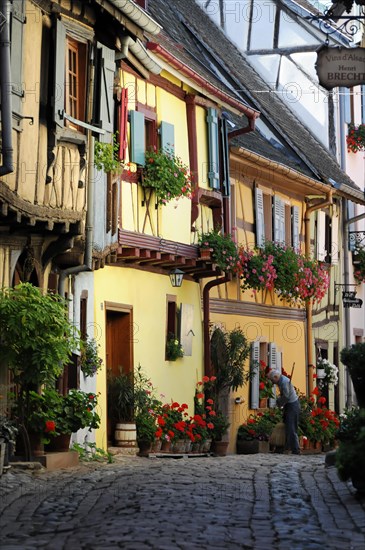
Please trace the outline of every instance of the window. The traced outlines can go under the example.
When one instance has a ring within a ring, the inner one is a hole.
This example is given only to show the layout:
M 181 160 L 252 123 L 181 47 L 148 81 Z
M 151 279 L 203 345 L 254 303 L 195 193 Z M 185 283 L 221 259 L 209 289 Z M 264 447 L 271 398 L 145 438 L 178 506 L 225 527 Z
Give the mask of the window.
M 166 345 L 168 340 L 171 335 L 177 336 L 177 311 L 176 296 L 172 295 L 167 295 L 167 312 L 166 335 Z
M 86 52 L 86 45 L 78 42 L 70 38 L 67 38 L 66 52 L 65 95 L 65 112 L 76 120 L 85 121 L 85 92 Z M 71 121 L 66 121 L 67 126 L 75 129 L 79 129 L 77 125 Z
M 55 51 L 54 68 L 53 112 L 55 124 L 62 129 L 66 125 L 69 129 L 81 131 L 92 122 L 92 128 L 96 133 L 99 128 L 111 133 L 114 129 L 114 113 L 113 94 L 115 63 L 115 52 L 98 42 L 94 48 L 95 75 L 94 84 L 94 100 L 92 116 L 92 121 L 88 120 L 87 113 L 87 96 L 88 60 L 91 44 L 94 40 L 93 30 L 83 26 L 78 27 L 77 22 L 62 18 L 57 20 L 54 32 Z
M 296 205 L 292 207 L 277 195 L 272 196 L 270 193 L 266 193 L 261 189 L 257 187 L 255 190 L 255 205 L 256 227 L 256 246 L 263 246 L 266 241 L 272 241 L 298 249 L 300 240 L 299 233 L 299 209 Z
M 275 369 L 281 371 L 282 359 L 282 354 L 275 343 L 271 342 L 271 343 L 255 341 L 251 345 L 251 364 L 250 393 L 250 409 L 255 409 L 259 408 L 259 399 L 260 391 L 259 387 L 260 381 L 260 368 L 266 368 L 259 365 L 261 361 L 272 369 Z M 269 407 L 275 407 L 276 403 L 276 399 L 272 399 L 270 398 L 268 402 Z M 274 385 L 273 389 L 274 393 L 276 389 Z

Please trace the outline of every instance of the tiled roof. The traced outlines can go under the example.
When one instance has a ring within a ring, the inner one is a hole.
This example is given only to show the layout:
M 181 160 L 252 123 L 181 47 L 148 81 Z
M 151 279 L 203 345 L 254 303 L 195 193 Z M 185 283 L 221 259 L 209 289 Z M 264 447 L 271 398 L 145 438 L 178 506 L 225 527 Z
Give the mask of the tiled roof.
M 262 117 L 292 149 L 290 159 L 284 151 L 273 146 L 256 131 L 240 137 L 239 144 L 270 159 L 279 161 L 295 168 L 300 171 L 324 181 L 331 179 L 338 183 L 344 183 L 357 190 L 358 188 L 345 172 L 341 169 L 335 158 L 298 119 L 295 115 L 276 94 L 257 92 L 270 88 L 248 62 L 244 54 L 238 50 L 200 8 L 194 0 L 149 0 L 149 10 L 154 18 L 161 24 L 164 30 L 156 37 L 151 37 L 152 41 L 157 41 L 182 61 L 219 86 L 228 93 L 237 95 L 246 100 L 251 107 L 260 111 Z

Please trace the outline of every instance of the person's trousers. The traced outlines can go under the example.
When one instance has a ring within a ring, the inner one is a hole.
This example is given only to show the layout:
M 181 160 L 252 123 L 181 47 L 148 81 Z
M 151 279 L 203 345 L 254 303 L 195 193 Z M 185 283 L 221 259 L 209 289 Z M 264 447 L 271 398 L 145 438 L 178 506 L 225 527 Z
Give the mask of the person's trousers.
M 300 411 L 300 405 L 298 399 L 294 402 L 285 404 L 284 409 L 284 420 L 286 431 L 286 447 L 292 451 L 292 452 L 297 453 L 300 451 L 298 435 L 297 435 L 299 419 Z

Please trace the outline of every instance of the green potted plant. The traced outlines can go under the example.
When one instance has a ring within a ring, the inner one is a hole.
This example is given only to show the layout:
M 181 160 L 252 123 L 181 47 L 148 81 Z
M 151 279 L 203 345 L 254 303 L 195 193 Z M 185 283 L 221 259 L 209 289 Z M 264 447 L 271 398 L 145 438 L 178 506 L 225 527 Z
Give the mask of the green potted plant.
M 218 266 L 220 270 L 226 273 L 235 273 L 237 269 L 237 265 L 239 258 L 237 245 L 232 239 L 231 235 L 224 235 L 220 228 L 218 227 L 208 232 L 203 232 L 199 234 L 198 245 L 202 251 L 207 250 L 211 251 L 211 260 Z
M 348 133 L 346 137 L 347 147 L 348 152 L 356 153 L 360 151 L 365 151 L 365 124 L 360 124 L 357 126 L 352 123 L 348 125 Z M 360 3 L 360 0 L 357 1 Z
M 212 435 L 212 440 L 213 438 L 211 449 L 217 456 L 226 456 L 229 443 L 228 439 L 224 441 L 223 438 L 227 433 L 230 426 L 227 416 L 220 411 L 217 411 L 215 415 L 209 417 L 209 421 L 213 424 Z
M 354 344 L 351 347 L 342 349 L 340 357 L 342 363 L 348 368 L 354 387 L 358 403 L 360 407 L 365 407 L 365 343 L 360 343 Z
M 113 172 L 118 174 L 122 171 L 124 164 L 118 159 L 119 147 L 116 134 L 112 134 L 112 142 L 101 142 L 95 139 L 94 152 L 94 163 L 97 170 L 103 171 L 106 173 Z
M 356 407 L 348 410 L 341 416 L 341 422 L 337 437 L 340 443 L 336 453 L 336 465 L 339 478 L 343 481 L 350 479 L 359 493 L 365 494 L 365 471 L 364 467 L 365 445 L 365 409 Z
M 108 418 L 111 422 L 114 433 L 114 439 L 116 446 L 125 447 L 132 447 L 136 445 L 136 428 L 134 414 L 135 399 L 134 384 L 134 377 L 133 372 L 129 373 L 125 373 L 121 371 L 119 375 L 108 374 L 107 381 Z
M 237 454 L 254 454 L 260 452 L 269 452 L 269 439 L 275 425 L 280 421 L 275 413 L 268 412 L 264 413 L 251 414 L 244 423 L 239 426 L 237 434 L 237 442 L 236 444 Z
M 360 245 L 357 245 L 353 253 L 354 274 L 354 278 L 358 284 L 365 283 L 365 247 L 361 247 Z
M 148 456 L 151 449 L 152 444 L 155 440 L 156 424 L 155 416 L 151 412 L 142 410 L 136 414 L 137 442 L 139 449 L 138 456 Z
M 57 294 L 45 294 L 39 289 L 28 283 L 23 283 L 11 288 L 3 288 L 0 292 L 0 326 L 2 359 L 11 372 L 16 389 L 14 397 L 14 403 L 17 413 L 16 419 L 19 427 L 22 427 L 21 434 L 28 427 L 28 409 L 31 392 L 39 393 L 42 386 L 50 387 L 54 386 L 56 379 L 62 372 L 64 367 L 69 361 L 73 350 L 77 348 L 79 344 L 78 332 L 67 318 L 67 302 Z M 41 452 L 41 438 L 42 430 L 32 433 L 30 438 L 22 435 L 25 445 L 24 451 L 26 457 L 30 457 L 29 438 L 34 446 L 36 452 Z
M 179 341 L 173 333 L 169 333 L 167 338 L 166 345 L 166 359 L 169 361 L 175 361 L 180 358 L 184 357 L 184 351 Z
M 161 205 L 166 205 L 169 201 L 183 197 L 191 198 L 191 177 L 188 167 L 182 162 L 181 158 L 175 155 L 173 150 L 167 149 L 161 149 L 156 151 L 152 150 L 146 151 L 145 158 L 145 164 L 142 174 L 142 186 L 152 188 L 156 195 L 157 203 Z
M 273 291 L 283 300 L 294 302 L 299 301 L 299 303 L 311 300 L 319 302 L 327 291 L 329 284 L 328 270 L 320 262 L 305 257 L 292 248 L 274 242 L 266 242 L 263 246 L 252 249 L 241 247 L 239 251 L 241 286 L 242 290 L 251 289 L 255 292 L 261 290 Z
M 85 377 L 91 377 L 95 375 L 102 367 L 102 360 L 98 354 L 98 348 L 99 346 L 94 338 L 87 337 L 85 340 L 80 340 L 80 368 L 83 373 Z

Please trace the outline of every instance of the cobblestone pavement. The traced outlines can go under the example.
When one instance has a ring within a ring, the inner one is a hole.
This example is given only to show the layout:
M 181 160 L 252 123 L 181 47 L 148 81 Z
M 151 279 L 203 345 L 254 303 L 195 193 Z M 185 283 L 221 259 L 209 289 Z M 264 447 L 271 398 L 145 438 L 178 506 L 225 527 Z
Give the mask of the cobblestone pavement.
M 123 457 L 113 464 L 93 464 L 56 472 L 22 472 L 12 469 L 0 478 L 1 506 L 0 550 L 32 550 L 36 548 L 76 550 L 152 549 L 229 549 L 237 548 L 287 550 L 365 549 L 365 501 L 358 498 L 351 485 L 339 481 L 335 468 L 325 468 L 323 455 L 303 456 L 258 454 L 179 459 Z

